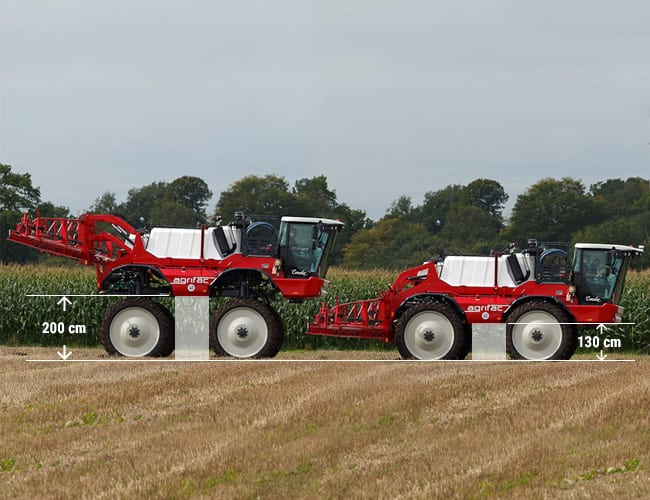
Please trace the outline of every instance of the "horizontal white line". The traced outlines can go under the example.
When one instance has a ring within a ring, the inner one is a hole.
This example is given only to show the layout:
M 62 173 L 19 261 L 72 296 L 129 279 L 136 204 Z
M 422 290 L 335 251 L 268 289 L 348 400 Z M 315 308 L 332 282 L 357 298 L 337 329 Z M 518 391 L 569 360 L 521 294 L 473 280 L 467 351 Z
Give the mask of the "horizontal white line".
M 131 294 L 26 294 L 25 297 L 96 297 L 100 298 L 111 297 L 172 297 L 167 294 L 152 295 L 154 294 L 139 295 Z
M 602 325 L 606 326 L 610 325 L 614 326 L 625 325 L 635 325 L 635 323 L 628 322 L 612 323 L 583 322 L 514 322 L 514 323 L 508 321 L 507 325 L 527 325 L 531 324 L 542 325 L 593 325 L 597 326 Z M 488 323 L 498 325 L 503 323 Z M 481 324 L 479 323 L 473 323 L 476 324 Z
M 216 359 L 204 360 L 170 360 L 148 359 L 118 359 L 113 360 L 109 359 L 63 360 L 51 360 L 29 359 L 25 362 L 44 363 L 168 363 L 173 364 L 189 362 L 196 363 L 286 363 L 487 363 L 590 363 L 625 363 L 636 362 L 635 359 L 579 360 L 463 360 L 412 360 L 394 359 L 390 360 L 372 359 L 346 360 L 344 359 L 329 359 L 325 360 L 311 359 L 302 360 L 298 359 L 228 359 L 220 360 Z

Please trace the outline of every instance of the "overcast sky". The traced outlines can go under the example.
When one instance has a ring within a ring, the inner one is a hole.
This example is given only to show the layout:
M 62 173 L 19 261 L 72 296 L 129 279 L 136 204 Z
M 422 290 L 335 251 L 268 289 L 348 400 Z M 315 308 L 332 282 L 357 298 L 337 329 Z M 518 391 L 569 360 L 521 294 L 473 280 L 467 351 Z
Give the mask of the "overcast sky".
M 0 0 L 0 162 L 12 165 L 15 172 L 30 172 L 44 199 L 70 208 L 75 213 L 85 211 L 102 192 L 111 191 L 123 202 L 129 188 L 192 174 L 205 180 L 216 195 L 209 208 L 211 213 L 220 192 L 245 175 L 278 174 L 292 183 L 299 178 L 325 175 L 341 201 L 377 220 L 400 195 L 409 195 L 417 206 L 426 192 L 484 177 L 500 181 L 513 201 L 528 187 L 542 178 L 573 176 L 587 185 L 607 178 L 650 177 L 650 2 L 635 0 L 472 0 L 438 1 L 394 0 L 246 1 Z

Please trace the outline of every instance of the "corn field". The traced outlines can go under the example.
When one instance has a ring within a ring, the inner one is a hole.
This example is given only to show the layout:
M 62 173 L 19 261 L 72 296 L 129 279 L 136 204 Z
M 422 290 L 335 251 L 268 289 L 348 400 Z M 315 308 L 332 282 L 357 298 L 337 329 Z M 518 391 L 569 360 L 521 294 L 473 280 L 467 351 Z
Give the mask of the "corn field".
M 94 346 L 99 345 L 99 337 L 103 315 L 120 297 L 101 296 L 87 297 L 70 297 L 73 303 L 63 312 L 62 305 L 56 305 L 60 297 L 42 297 L 33 295 L 61 294 L 74 295 L 97 294 L 94 269 L 79 267 L 34 266 L 0 266 L 0 345 L 20 345 L 45 346 L 66 344 L 73 345 Z M 354 348 L 383 347 L 376 343 L 361 341 L 307 336 L 303 334 L 308 322 L 313 319 L 321 305 L 321 299 L 295 303 L 280 299 L 274 305 L 282 318 L 285 328 L 284 349 L 335 347 L 340 348 Z M 394 274 L 386 271 L 345 271 L 332 269 L 329 276 L 331 281 L 327 301 L 334 301 L 337 296 L 343 301 L 370 298 L 388 286 L 394 280 Z M 159 300 L 173 312 L 174 299 Z M 212 300 L 211 310 L 218 308 L 219 300 Z
M 99 335 L 103 316 L 110 306 L 121 298 L 105 296 L 97 297 L 73 297 L 73 303 L 63 311 L 57 297 L 41 297 L 29 295 L 57 294 L 82 295 L 96 293 L 95 273 L 91 268 L 37 266 L 0 266 L 0 344 L 44 346 L 68 344 L 72 345 L 95 346 L 99 344 Z M 280 299 L 274 306 L 282 318 L 285 328 L 284 349 L 316 349 L 320 348 L 357 349 L 393 349 L 374 341 L 308 336 L 304 335 L 306 324 L 313 319 L 321 304 L 320 300 L 293 303 Z M 620 337 L 624 349 L 639 352 L 650 353 L 650 270 L 629 273 L 622 304 L 625 308 L 624 322 L 635 323 L 634 327 L 612 329 L 608 335 Z M 333 268 L 327 277 L 331 282 L 326 299 L 332 305 L 337 297 L 343 302 L 375 297 L 378 291 L 386 289 L 397 274 L 387 271 L 354 271 Z M 173 313 L 173 299 L 161 300 Z M 212 301 L 212 310 L 218 306 L 218 301 Z

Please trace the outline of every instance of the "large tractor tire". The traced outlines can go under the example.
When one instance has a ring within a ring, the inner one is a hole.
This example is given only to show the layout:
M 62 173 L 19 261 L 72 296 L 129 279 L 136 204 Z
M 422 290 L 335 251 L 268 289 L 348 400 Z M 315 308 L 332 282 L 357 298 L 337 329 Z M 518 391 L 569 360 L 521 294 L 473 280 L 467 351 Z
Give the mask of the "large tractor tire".
M 274 357 L 279 351 L 283 342 L 283 336 L 282 324 L 278 314 L 269 306 L 257 300 L 242 298 L 228 301 L 216 311 L 212 318 L 210 326 L 210 344 L 218 356 L 229 356 L 237 358 L 265 358 Z
M 462 319 L 449 305 L 431 302 L 419 304 L 408 309 L 396 325 L 396 336 L 395 341 L 399 352 L 404 359 L 436 360 L 455 359 L 464 359 L 468 351 L 470 339 Z
M 523 304 L 515 309 L 509 317 L 506 333 L 506 348 L 510 358 L 518 360 L 565 360 L 570 358 L 576 350 L 577 344 L 577 331 L 575 325 L 571 323 L 568 315 L 559 307 L 551 303 L 540 301 L 534 301 Z
M 101 341 L 108 353 L 112 355 L 120 355 L 130 357 L 165 357 L 170 355 L 174 348 L 174 319 L 170 312 L 162 305 L 150 299 L 141 297 L 132 297 L 116 304 L 108 310 L 104 317 L 101 332 Z

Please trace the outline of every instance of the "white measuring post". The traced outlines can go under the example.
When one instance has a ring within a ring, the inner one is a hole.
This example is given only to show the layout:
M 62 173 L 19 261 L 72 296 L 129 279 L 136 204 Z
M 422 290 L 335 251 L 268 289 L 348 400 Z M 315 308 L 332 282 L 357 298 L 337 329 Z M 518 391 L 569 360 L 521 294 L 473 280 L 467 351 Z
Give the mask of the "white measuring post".
M 185 361 L 204 361 L 209 360 L 210 355 L 209 336 L 209 297 L 200 297 L 178 296 L 175 299 L 175 359 Z
M 472 360 L 485 361 L 506 361 L 506 323 L 486 323 L 482 324 L 472 324 Z

